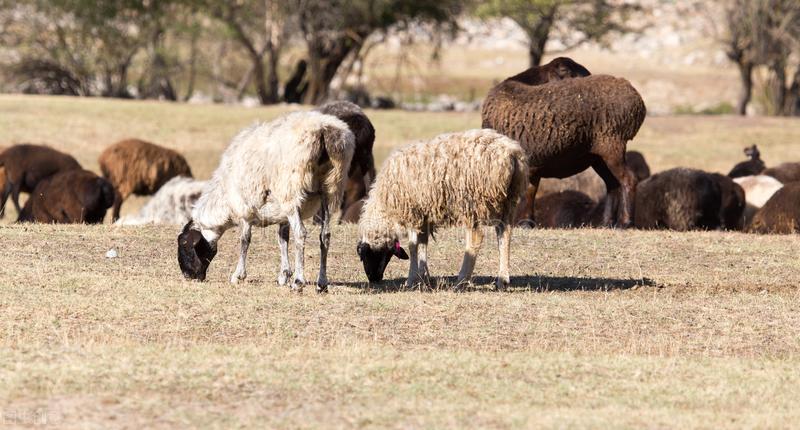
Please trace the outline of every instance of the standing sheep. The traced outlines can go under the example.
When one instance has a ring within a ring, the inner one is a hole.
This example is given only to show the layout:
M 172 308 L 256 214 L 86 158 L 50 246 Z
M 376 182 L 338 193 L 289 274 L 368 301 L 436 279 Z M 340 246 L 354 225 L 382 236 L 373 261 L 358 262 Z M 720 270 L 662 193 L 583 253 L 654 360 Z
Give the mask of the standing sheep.
M 800 233 L 800 182 L 795 182 L 787 184 L 775 193 L 755 214 L 749 227 L 749 231 L 764 234 L 785 234 Z
M 155 194 L 139 211 L 136 215 L 122 216 L 116 223 L 120 225 L 165 224 L 183 225 L 191 219 L 192 208 L 206 186 L 207 181 L 198 181 L 191 178 L 179 176 L 173 178 L 161 187 Z
M 761 174 L 773 177 L 782 183 L 787 184 L 791 182 L 796 182 L 800 181 L 800 163 L 796 162 L 786 162 L 774 167 L 765 169 Z
M 119 218 L 121 205 L 131 194 L 142 195 L 152 195 L 164 184 L 175 176 L 181 176 L 192 177 L 191 169 L 183 156 L 172 150 L 138 139 L 128 139 L 116 143 L 108 147 L 100 154 L 98 161 L 103 176 L 113 184 L 117 193 L 113 208 L 112 222 Z
M 576 174 L 591 166 L 605 182 L 609 195 L 604 208 L 603 219 L 606 225 L 615 220 L 618 225 L 625 227 L 632 223 L 636 180 L 626 167 L 625 155 L 626 145 L 637 133 L 645 117 L 646 109 L 640 95 L 626 80 L 602 75 L 593 75 L 578 79 L 569 79 L 536 86 L 527 85 L 510 79 L 502 82 L 492 89 L 484 102 L 482 112 L 483 127 L 492 128 L 518 141 L 527 153 L 531 186 L 526 195 L 528 204 L 525 213 L 533 216 L 533 204 L 540 179 L 544 177 L 562 178 Z
M 762 173 L 765 169 L 765 163 L 760 158 L 760 152 L 755 144 L 750 147 L 746 147 L 744 150 L 744 154 L 749 158 L 749 160 L 741 162 L 735 165 L 728 175 L 731 178 L 735 178 L 747 176 L 758 175 Z
M 112 185 L 106 180 L 87 170 L 80 169 L 64 171 L 48 177 L 39 182 L 26 203 L 20 214 L 19 221 L 26 222 L 49 223 L 80 223 L 95 224 L 102 223 L 108 209 L 112 206 L 114 199 L 114 190 Z
M 370 186 L 375 177 L 375 165 L 372 151 L 375 139 L 375 130 L 372 123 L 360 107 L 353 103 L 345 101 L 336 101 L 325 104 L 315 109 L 321 113 L 334 116 L 346 123 L 355 136 L 355 148 L 348 175 L 345 190 L 340 209 L 340 214 L 343 220 L 348 207 L 366 197 Z
M 71 156 L 46 146 L 27 144 L 18 144 L 7 149 L 0 154 L 0 167 L 5 169 L 5 183 L 0 200 L 0 213 L 4 212 L 5 204 L 10 194 L 16 210 L 20 214 L 19 196 L 20 192 L 31 193 L 40 181 L 59 172 L 82 169 L 80 164 Z
M 288 260 L 288 243 L 290 226 L 295 239 L 295 265 L 293 288 L 301 289 L 306 282 L 304 275 L 304 247 L 307 233 L 302 220 L 312 217 L 322 207 L 322 225 L 320 233 L 320 269 L 316 287 L 319 292 L 327 289 L 326 265 L 330 239 L 329 223 L 331 211 L 338 207 L 342 194 L 346 176 L 354 151 L 354 136 L 345 123 L 335 117 L 315 112 L 295 112 L 280 117 L 270 122 L 251 127 L 238 134 L 223 154 L 220 164 L 193 209 L 192 217 L 178 237 L 178 261 L 185 278 L 204 280 L 209 265 L 216 253 L 218 240 L 225 231 L 237 224 L 241 227 L 240 255 L 236 269 L 230 279 L 233 284 L 246 278 L 245 262 L 251 237 L 251 225 L 279 224 L 278 234 L 281 256 L 279 284 L 284 285 L 292 275 Z
M 500 261 L 496 286 L 500 288 L 509 283 L 509 259 L 512 222 L 516 206 L 524 190 L 527 179 L 526 155 L 516 142 L 492 130 L 484 129 L 441 135 L 428 142 L 420 142 L 395 151 L 384 163 L 365 203 L 359 225 L 360 240 L 357 250 L 370 283 L 382 281 L 385 268 L 392 256 L 407 260 L 409 256 L 399 244 L 399 235 L 408 235 L 410 258 L 408 286 L 428 277 L 427 256 L 427 240 L 436 228 L 459 225 L 466 229 L 466 251 L 458 278 L 459 284 L 469 280 L 473 271 L 478 251 L 483 241 L 483 225 L 494 225 L 498 240 Z
M 777 191 L 783 187 L 783 184 L 773 177 L 764 175 L 757 175 L 755 176 L 744 176 L 735 178 L 734 181 L 743 188 L 745 195 L 746 205 L 744 213 L 745 225 L 749 225 L 756 211 L 764 205 Z

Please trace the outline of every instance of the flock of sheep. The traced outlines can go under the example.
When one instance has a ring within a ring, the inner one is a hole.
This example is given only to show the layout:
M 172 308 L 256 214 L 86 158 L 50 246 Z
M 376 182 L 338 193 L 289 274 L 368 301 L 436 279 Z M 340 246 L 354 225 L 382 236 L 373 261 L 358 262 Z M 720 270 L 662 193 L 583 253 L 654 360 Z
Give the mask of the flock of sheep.
M 483 226 L 495 227 L 500 258 L 496 281 L 497 289 L 508 285 L 511 230 L 514 225 L 549 227 L 612 226 L 645 228 L 746 230 L 763 233 L 800 233 L 800 163 L 786 163 L 767 169 L 756 146 L 744 150 L 750 159 L 735 166 L 728 176 L 680 167 L 652 175 L 643 155 L 625 148 L 645 119 L 646 108 L 638 92 L 624 79 L 591 74 L 584 66 L 564 57 L 506 79 L 491 90 L 483 105 L 481 129 L 446 134 L 393 151 L 376 176 L 372 150 L 376 130 L 360 107 L 348 102 L 332 102 L 311 111 L 294 112 L 244 130 L 232 139 L 210 181 L 196 181 L 184 157 L 173 151 L 135 138 L 111 145 L 98 158 L 103 177 L 82 169 L 74 158 L 45 146 L 17 145 L 0 152 L 0 214 L 9 196 L 19 212 L 19 220 L 49 223 L 99 223 L 113 206 L 113 221 L 122 224 L 160 223 L 185 224 L 178 238 L 178 261 L 185 278 L 204 280 L 222 234 L 232 227 L 240 227 L 240 257 L 230 282 L 246 279 L 246 259 L 253 225 L 277 224 L 281 263 L 277 282 L 299 290 L 307 283 L 304 272 L 305 220 L 313 219 L 320 224 L 320 268 L 316 281 L 317 291 L 326 291 L 328 281 L 326 271 L 331 221 L 338 212 L 340 222 L 359 222 L 358 253 L 370 282 L 380 282 L 391 257 L 410 260 L 407 285 L 428 282 L 427 242 L 438 227 L 463 226 L 466 232 L 466 249 L 458 279 L 459 285 L 469 281 L 483 237 Z M 155 195 L 137 214 L 118 219 L 122 202 L 131 194 Z M 296 248 L 294 265 L 288 261 L 290 235 Z M 19 193 L 31 194 L 24 207 L 20 208 Z M 400 246 L 401 239 L 407 241 L 408 251 Z

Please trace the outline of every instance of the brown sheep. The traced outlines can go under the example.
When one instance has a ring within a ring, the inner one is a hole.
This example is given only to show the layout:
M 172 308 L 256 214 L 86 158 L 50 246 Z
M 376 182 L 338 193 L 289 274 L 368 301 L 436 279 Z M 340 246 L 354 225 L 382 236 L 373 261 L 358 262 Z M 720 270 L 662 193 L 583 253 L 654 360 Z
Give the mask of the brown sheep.
M 19 221 L 26 222 L 51 223 L 82 223 L 93 224 L 102 223 L 105 217 L 107 209 L 111 207 L 114 201 L 114 190 L 112 185 L 106 180 L 89 171 L 80 169 L 61 172 L 40 181 L 26 203 L 20 215 Z
M 758 175 L 762 173 L 765 169 L 765 163 L 760 158 L 760 152 L 755 144 L 750 147 L 747 147 L 743 150 L 745 155 L 751 159 L 741 162 L 735 165 L 733 169 L 729 172 L 728 177 L 733 178 Z
M 193 177 L 190 167 L 184 157 L 175 151 L 138 139 L 128 139 L 116 143 L 105 149 L 100 155 L 98 160 L 103 176 L 112 183 L 116 191 L 116 195 L 113 207 L 112 223 L 119 218 L 122 202 L 132 194 L 141 195 L 152 195 L 163 185 L 175 176 Z
M 646 114 L 646 108 L 640 95 L 626 80 L 602 75 L 594 75 L 578 79 L 570 79 L 534 86 L 507 79 L 492 89 L 483 104 L 482 116 L 483 126 L 494 129 L 518 141 L 525 150 L 529 158 L 531 186 L 527 193 L 526 215 L 533 216 L 533 203 L 540 179 L 546 177 L 564 178 L 580 172 L 591 166 L 603 179 L 611 197 L 606 200 L 603 216 L 604 224 L 609 225 L 614 221 L 623 228 L 632 224 L 636 179 L 626 166 L 625 153 L 627 142 L 637 134 Z
M 757 233 L 766 234 L 774 233 L 783 234 L 800 233 L 800 182 L 795 182 L 787 184 L 779 190 L 767 201 L 765 205 L 756 212 L 749 227 L 749 231 Z
M 375 139 L 375 130 L 373 125 L 361 108 L 356 104 L 345 101 L 336 101 L 325 104 L 315 109 L 321 113 L 334 116 L 346 123 L 355 136 L 356 140 L 355 152 L 350 167 L 344 195 L 340 209 L 340 222 L 346 222 L 344 214 L 349 206 L 366 197 L 370 186 L 375 177 L 375 167 L 373 155 L 373 147 Z M 348 222 L 358 222 L 357 218 Z
M 676 168 L 656 174 L 642 182 L 637 186 L 635 221 L 636 228 L 655 229 L 663 228 L 681 231 L 704 229 L 736 229 L 741 227 L 745 202 L 743 189 L 729 178 L 718 174 L 710 174 L 696 169 Z
M 786 162 L 774 167 L 765 169 L 762 173 L 764 175 L 770 176 L 785 184 L 800 181 L 800 163 L 796 162 Z
M 507 79 L 528 85 L 538 85 L 570 78 L 583 77 L 590 76 L 591 74 L 588 69 L 568 57 L 559 57 L 554 59 L 550 63 L 540 66 L 535 66 Z
M 9 195 L 18 213 L 20 213 L 19 196 L 20 192 L 31 193 L 40 181 L 58 172 L 81 169 L 80 164 L 71 156 L 46 146 L 27 144 L 18 144 L 7 149 L 0 154 L 0 167 L 5 169 L 5 183 L 0 200 L 0 213 L 2 213 Z
M 573 228 L 586 226 L 590 226 L 594 223 L 592 218 L 596 217 L 598 203 L 587 195 L 579 191 L 573 190 L 566 190 L 559 192 L 553 193 L 537 198 L 535 208 L 535 214 L 536 226 L 542 228 Z

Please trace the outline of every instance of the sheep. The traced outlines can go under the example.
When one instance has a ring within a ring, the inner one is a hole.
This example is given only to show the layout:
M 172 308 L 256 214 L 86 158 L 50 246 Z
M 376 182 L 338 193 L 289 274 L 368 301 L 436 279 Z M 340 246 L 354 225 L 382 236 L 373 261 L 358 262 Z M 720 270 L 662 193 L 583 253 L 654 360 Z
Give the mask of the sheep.
M 56 173 L 65 171 L 82 169 L 80 164 L 71 156 L 46 146 L 27 144 L 19 144 L 10 147 L 0 154 L 0 167 L 5 169 L 5 183 L 0 200 L 0 214 L 4 210 L 9 194 L 18 214 L 22 212 L 19 203 L 19 192 L 31 193 L 40 181 Z
M 131 194 L 142 195 L 152 195 L 164 184 L 175 176 L 181 176 L 192 177 L 191 169 L 183 156 L 172 150 L 138 139 L 126 139 L 109 146 L 100 154 L 98 161 L 103 176 L 112 183 L 117 193 L 113 208 L 112 222 L 119 220 L 121 205 Z
M 326 272 L 330 235 L 329 222 L 332 210 L 338 208 L 355 145 L 355 137 L 346 124 L 335 117 L 317 112 L 294 112 L 280 117 L 270 122 L 255 125 L 240 132 L 224 152 L 220 163 L 194 207 L 190 221 L 186 223 L 178 238 L 178 262 L 184 276 L 189 279 L 204 280 L 209 265 L 216 253 L 218 240 L 225 231 L 238 223 L 241 227 L 240 254 L 237 266 L 230 279 L 233 284 L 246 279 L 245 261 L 251 237 L 251 226 L 278 224 L 281 261 L 278 283 L 283 286 L 292 275 L 288 261 L 288 241 L 290 227 L 295 241 L 295 268 L 292 289 L 301 290 L 306 283 L 304 275 L 304 246 L 307 233 L 302 221 L 316 214 L 320 207 L 324 207 L 320 237 L 320 268 L 317 280 L 317 292 L 326 292 L 328 283 Z
M 533 216 L 533 204 L 540 178 L 547 177 L 563 178 L 580 172 L 591 166 L 603 178 L 610 195 L 605 204 L 603 216 L 604 224 L 608 225 L 615 221 L 618 226 L 627 227 L 632 223 L 636 180 L 626 167 L 625 154 L 626 145 L 637 133 L 645 117 L 646 108 L 640 96 L 627 80 L 601 75 L 594 75 L 576 79 L 569 79 L 532 86 L 512 80 L 503 81 L 492 89 L 483 104 L 482 115 L 483 127 L 492 128 L 518 141 L 525 150 L 529 158 L 531 186 L 526 194 L 527 202 L 525 213 Z
M 744 213 L 744 224 L 749 226 L 756 211 L 764 205 L 774 193 L 783 187 L 783 184 L 773 177 L 764 175 L 758 175 L 754 176 L 743 176 L 732 179 L 742 187 L 745 193 L 746 206 Z
M 114 190 L 112 185 L 106 180 L 87 170 L 78 169 L 59 172 L 40 181 L 27 201 L 20 214 L 19 221 L 24 222 L 53 223 L 80 223 L 93 224 L 102 223 L 105 217 L 107 209 L 111 207 L 114 201 Z
M 568 57 L 557 57 L 547 64 L 540 66 L 534 66 L 520 73 L 507 79 L 527 85 L 539 85 L 566 79 L 590 76 L 591 74 L 588 69 Z
M 138 214 L 121 217 L 115 224 L 122 225 L 167 224 L 182 225 L 190 220 L 192 207 L 202 192 L 207 182 L 180 176 L 171 179 L 159 189 L 151 199 L 139 210 Z
M 755 214 L 749 227 L 749 231 L 762 234 L 785 234 L 800 233 L 800 182 L 786 184 L 771 197 Z
M 573 190 L 566 190 L 546 195 L 536 199 L 535 214 L 536 225 L 541 228 L 571 228 L 589 226 L 594 224 L 598 205 L 597 202 L 587 195 L 579 191 Z
M 575 175 L 563 179 L 551 178 L 542 178 L 540 182 L 536 193 L 539 197 L 536 203 L 537 205 L 540 198 L 554 193 L 558 193 L 570 190 L 578 191 L 592 199 L 595 203 L 602 202 L 605 206 L 606 185 L 598 174 L 593 170 L 588 169 Z M 626 158 L 627 169 L 636 177 L 637 183 L 650 176 L 650 169 L 643 155 L 636 151 L 626 151 Z M 518 208 L 516 220 L 518 225 L 528 227 L 541 223 L 535 222 L 530 218 L 529 207 L 527 203 L 527 197 L 524 197 Z M 532 186 L 529 184 L 527 194 L 531 193 Z M 534 218 L 538 211 L 534 210 Z M 598 224 L 603 224 L 601 219 Z M 573 206 L 574 210 L 579 206 Z
M 637 188 L 635 222 L 636 228 L 649 229 L 664 228 L 681 231 L 700 229 L 716 229 L 721 228 L 736 229 L 741 227 L 744 207 L 744 192 L 740 186 L 727 177 L 717 174 L 710 174 L 696 169 L 676 168 L 656 174 L 640 183 Z
M 800 181 L 800 163 L 796 162 L 786 162 L 774 167 L 765 169 L 762 173 L 764 175 L 770 176 L 785 184 L 792 182 L 796 182 Z
M 516 142 L 490 129 L 480 129 L 441 135 L 430 141 L 416 143 L 395 151 L 384 163 L 364 205 L 359 225 L 360 240 L 357 249 L 369 282 L 381 282 L 385 268 L 392 256 L 410 260 L 407 287 L 428 278 L 427 255 L 427 240 L 437 227 L 461 225 L 466 229 L 466 250 L 458 277 L 458 286 L 463 285 L 472 275 L 478 251 L 483 241 L 482 225 L 493 224 L 497 235 L 500 255 L 498 275 L 495 284 L 500 289 L 509 283 L 509 257 L 512 222 L 517 204 L 524 191 L 528 173 L 525 153 Z M 407 234 L 410 254 L 399 245 L 400 235 Z
M 760 152 L 755 144 L 750 147 L 746 147 L 744 150 L 744 154 L 749 158 L 749 160 L 741 162 L 735 165 L 733 169 L 728 173 L 728 177 L 733 178 L 756 175 L 761 174 L 765 169 L 765 163 L 760 158 Z
M 367 195 L 371 183 L 375 176 L 375 165 L 372 151 L 375 139 L 375 130 L 372 123 L 360 107 L 353 103 L 345 101 L 333 101 L 320 106 L 316 110 L 322 113 L 334 116 L 346 123 L 355 136 L 355 150 L 348 174 L 344 197 L 341 202 L 340 213 L 340 221 L 344 219 L 344 214 L 347 208 Z

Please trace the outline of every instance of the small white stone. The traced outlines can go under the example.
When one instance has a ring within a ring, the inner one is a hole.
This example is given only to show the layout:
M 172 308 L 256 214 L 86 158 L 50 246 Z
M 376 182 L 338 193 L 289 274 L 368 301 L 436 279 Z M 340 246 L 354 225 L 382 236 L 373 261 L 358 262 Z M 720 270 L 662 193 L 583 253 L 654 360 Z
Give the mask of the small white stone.
M 106 258 L 116 258 L 118 257 L 118 253 L 114 248 L 110 249 L 106 252 Z

